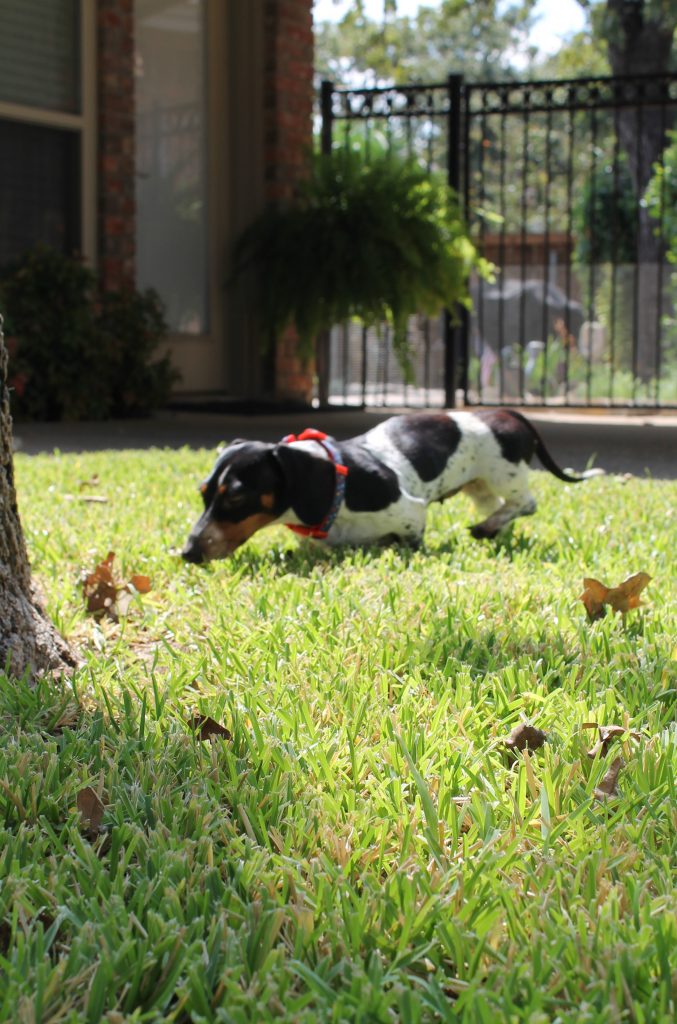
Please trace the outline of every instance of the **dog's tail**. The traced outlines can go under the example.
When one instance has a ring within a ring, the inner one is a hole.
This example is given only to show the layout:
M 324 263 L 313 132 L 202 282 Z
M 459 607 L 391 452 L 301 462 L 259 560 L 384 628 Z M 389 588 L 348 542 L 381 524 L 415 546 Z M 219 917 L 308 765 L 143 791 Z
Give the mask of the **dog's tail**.
M 515 410 L 511 410 L 514 416 L 527 426 L 533 436 L 535 444 L 534 451 L 544 468 L 558 478 L 566 482 L 577 483 L 598 476 L 605 475 L 605 471 L 600 468 L 592 468 L 579 473 L 573 473 L 562 469 L 555 461 L 548 451 L 542 438 L 534 425 L 524 416 Z

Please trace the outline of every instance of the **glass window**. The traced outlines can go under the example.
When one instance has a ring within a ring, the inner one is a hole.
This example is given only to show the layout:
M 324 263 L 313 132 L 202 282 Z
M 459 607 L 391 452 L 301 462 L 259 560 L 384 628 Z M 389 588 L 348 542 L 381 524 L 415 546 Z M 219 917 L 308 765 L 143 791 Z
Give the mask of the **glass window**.
M 80 0 L 0 0 L 0 101 L 77 114 L 80 109 Z
M 206 134 L 205 0 L 135 0 L 136 80 L 136 171 L 137 280 L 140 287 L 155 287 L 165 303 L 171 328 L 182 333 L 204 333 L 207 329 Z
M 18 257 L 38 242 L 43 242 L 69 254 L 80 250 L 80 133 L 0 119 L 0 250 L 0 266 Z

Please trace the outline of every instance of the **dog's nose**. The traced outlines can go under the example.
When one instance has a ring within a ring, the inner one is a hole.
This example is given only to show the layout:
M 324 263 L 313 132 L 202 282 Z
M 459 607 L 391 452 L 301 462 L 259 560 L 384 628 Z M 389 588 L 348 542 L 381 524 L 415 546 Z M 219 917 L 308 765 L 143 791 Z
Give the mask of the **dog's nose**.
M 204 562 L 204 555 L 200 545 L 196 540 L 189 538 L 181 553 L 181 557 L 189 563 L 198 564 Z

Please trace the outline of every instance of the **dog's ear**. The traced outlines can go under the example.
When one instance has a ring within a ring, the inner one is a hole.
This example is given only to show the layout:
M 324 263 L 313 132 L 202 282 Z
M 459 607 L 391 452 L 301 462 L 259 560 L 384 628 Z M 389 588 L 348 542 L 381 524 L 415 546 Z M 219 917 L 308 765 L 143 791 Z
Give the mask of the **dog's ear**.
M 223 458 L 231 445 L 220 446 L 217 452 L 215 464 L 209 474 L 199 485 L 199 489 L 206 503 L 211 500 L 219 484 L 221 476 L 224 471 L 224 463 Z
M 245 439 L 237 438 L 230 441 L 222 441 L 218 444 L 216 456 L 218 460 L 227 450 L 233 446 L 246 443 Z
M 282 474 L 285 490 L 285 500 L 302 522 L 308 525 L 313 525 L 321 522 L 331 506 L 335 488 L 335 471 L 332 463 L 327 460 L 315 457 L 288 444 L 282 443 L 275 446 L 271 453 Z

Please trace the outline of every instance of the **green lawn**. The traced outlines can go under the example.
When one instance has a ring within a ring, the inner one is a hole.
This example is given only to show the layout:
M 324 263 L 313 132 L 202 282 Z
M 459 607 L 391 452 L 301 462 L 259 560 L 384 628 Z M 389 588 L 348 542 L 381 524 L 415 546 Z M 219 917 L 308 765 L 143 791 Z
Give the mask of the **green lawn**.
M 183 451 L 16 458 L 20 507 L 34 567 L 52 616 L 86 661 L 71 682 L 38 686 L 2 680 L 0 694 L 0 1019 L 26 1022 L 125 1021 L 296 1021 L 666 1022 L 674 1020 L 677 995 L 677 785 L 675 574 L 677 484 L 609 477 L 570 487 L 540 472 L 534 480 L 540 510 L 499 543 L 479 544 L 466 533 L 473 512 L 463 496 L 431 510 L 425 550 L 328 551 L 275 529 L 259 535 L 230 560 L 201 568 L 182 565 L 175 554 L 199 508 L 196 483 L 211 465 L 211 453 Z M 134 599 L 119 624 L 86 615 L 78 578 L 111 550 L 121 579 L 141 572 L 151 577 L 153 592 Z M 578 598 L 588 574 L 614 585 L 639 569 L 652 575 L 640 610 L 590 623 Z M 524 719 L 547 732 L 543 748 L 511 759 L 503 740 Z M 616 740 L 603 758 L 586 756 L 598 737 L 586 723 L 621 724 L 642 734 Z M 88 831 L 76 807 L 78 792 L 90 785 L 106 805 L 99 833 Z M 592 793 L 618 754 L 624 757 L 616 796 L 601 802 Z M 202 742 L 192 725 L 195 712 L 213 717 L 233 735 Z

